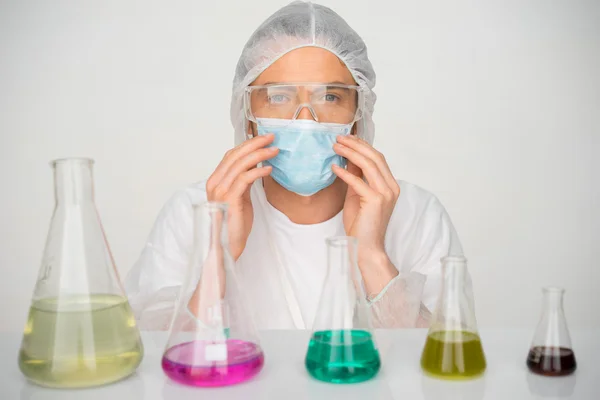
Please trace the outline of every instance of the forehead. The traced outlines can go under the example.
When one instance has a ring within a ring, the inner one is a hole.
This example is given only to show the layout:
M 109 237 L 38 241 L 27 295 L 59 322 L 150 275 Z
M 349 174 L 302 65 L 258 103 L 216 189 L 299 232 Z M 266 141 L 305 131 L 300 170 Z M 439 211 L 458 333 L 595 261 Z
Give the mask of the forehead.
M 343 62 L 334 54 L 324 49 L 316 47 L 303 47 L 289 52 L 276 61 L 261 73 L 261 75 L 251 84 L 256 85 L 262 85 L 270 83 L 301 82 L 314 82 L 321 83 L 340 82 L 345 84 L 354 85 L 356 84 L 350 72 Z

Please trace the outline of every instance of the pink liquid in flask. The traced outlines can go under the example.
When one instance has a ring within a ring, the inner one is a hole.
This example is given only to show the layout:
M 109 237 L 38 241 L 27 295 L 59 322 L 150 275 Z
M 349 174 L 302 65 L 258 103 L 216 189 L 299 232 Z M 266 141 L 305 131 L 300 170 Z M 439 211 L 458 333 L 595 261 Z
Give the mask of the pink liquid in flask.
M 257 375 L 264 365 L 264 356 L 260 347 L 254 343 L 238 340 L 229 339 L 216 342 L 202 341 L 194 341 L 182 343 L 172 347 L 166 351 L 162 359 L 162 368 L 167 376 L 177 382 L 188 385 L 203 387 L 228 386 L 246 381 Z

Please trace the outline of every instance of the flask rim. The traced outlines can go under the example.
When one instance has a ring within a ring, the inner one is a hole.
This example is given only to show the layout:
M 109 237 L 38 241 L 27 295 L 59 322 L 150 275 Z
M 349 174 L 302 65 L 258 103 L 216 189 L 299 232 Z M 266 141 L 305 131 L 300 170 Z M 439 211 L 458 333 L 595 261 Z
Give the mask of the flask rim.
M 59 164 L 68 163 L 66 162 L 82 163 L 86 163 L 92 166 L 95 162 L 95 160 L 91 158 L 81 157 L 64 157 L 66 158 L 61 158 L 52 160 L 49 162 L 50 166 L 54 167 L 58 165 Z
M 546 287 L 542 287 L 543 294 L 544 293 L 564 293 L 565 291 L 565 289 L 561 287 L 557 286 L 544 286 Z
M 193 209 L 206 209 L 210 211 L 227 211 L 228 207 L 228 203 L 224 202 L 206 201 L 203 201 L 192 204 Z
M 340 236 L 332 236 L 325 239 L 327 245 L 337 247 L 341 247 L 347 245 L 356 246 L 358 242 L 357 238 L 350 236 L 338 235 Z
M 460 256 L 453 255 L 449 256 L 445 256 L 440 259 L 441 263 L 443 264 L 446 262 L 458 262 L 462 263 L 467 264 L 467 258 L 463 256 Z

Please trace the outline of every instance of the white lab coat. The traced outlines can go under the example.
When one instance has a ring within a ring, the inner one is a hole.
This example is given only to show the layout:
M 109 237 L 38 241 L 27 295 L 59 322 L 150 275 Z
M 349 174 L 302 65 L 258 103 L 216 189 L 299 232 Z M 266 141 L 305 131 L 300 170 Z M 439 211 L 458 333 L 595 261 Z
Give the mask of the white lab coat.
M 341 213 L 325 223 L 310 225 L 296 225 L 268 203 L 261 182 L 257 181 L 251 188 L 251 198 L 255 215 L 252 229 L 244 251 L 235 266 L 235 271 L 255 324 L 260 329 L 310 328 L 318 307 L 318 295 L 322 289 L 326 268 L 325 237 L 344 234 Z M 387 254 L 400 273 L 377 296 L 368 300 L 374 327 L 414 327 L 419 315 L 427 319 L 434 308 L 441 288 L 442 279 L 440 258 L 449 255 L 462 255 L 461 245 L 448 214 L 435 196 L 410 183 L 399 181 L 401 192 L 387 229 L 385 243 Z M 167 329 L 175 307 L 175 302 L 185 278 L 192 242 L 192 205 L 206 200 L 205 181 L 180 190 L 169 200 L 160 213 L 139 259 L 126 278 L 125 285 L 132 306 L 142 328 L 155 329 Z

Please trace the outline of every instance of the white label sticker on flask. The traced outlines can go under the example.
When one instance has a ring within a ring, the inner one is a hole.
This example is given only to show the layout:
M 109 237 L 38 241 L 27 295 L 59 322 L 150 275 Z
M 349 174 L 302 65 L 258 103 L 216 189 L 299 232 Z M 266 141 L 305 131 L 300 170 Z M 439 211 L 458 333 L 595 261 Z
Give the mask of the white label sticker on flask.
M 206 345 L 205 350 L 205 359 L 208 361 L 223 361 L 227 360 L 227 345 L 222 343 L 220 344 L 212 344 Z

